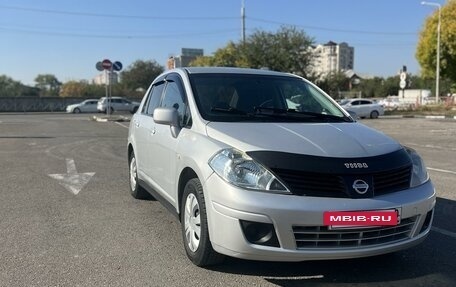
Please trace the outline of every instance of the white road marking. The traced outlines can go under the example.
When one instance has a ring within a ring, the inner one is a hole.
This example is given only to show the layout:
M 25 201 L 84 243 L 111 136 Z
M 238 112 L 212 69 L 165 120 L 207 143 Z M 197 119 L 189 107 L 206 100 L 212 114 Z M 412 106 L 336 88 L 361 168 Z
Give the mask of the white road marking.
M 426 169 L 433 171 L 435 171 L 439 172 L 452 174 L 456 175 L 456 172 L 455 171 L 451 171 L 442 169 L 432 168 L 433 167 L 429 167 Z
M 445 147 L 433 145 L 426 144 L 428 145 L 422 145 L 414 143 L 407 143 L 404 145 L 409 146 L 414 146 L 426 148 L 438 149 L 441 150 L 447 150 L 456 151 L 456 148 L 452 147 Z
M 129 127 L 124 125 L 119 122 L 115 122 L 115 124 L 116 124 L 123 127 L 128 129 Z
M 436 227 L 432 227 L 431 230 L 448 236 L 453 238 L 456 239 L 456 233 L 454 232 L 453 232 L 443 229 Z
M 77 172 L 74 160 L 67 158 L 66 160 L 67 174 L 48 174 L 48 176 L 57 180 L 59 184 L 66 188 L 69 191 L 75 195 L 77 195 L 82 189 L 90 180 L 95 173 L 96 172 L 81 173 L 77 173 Z

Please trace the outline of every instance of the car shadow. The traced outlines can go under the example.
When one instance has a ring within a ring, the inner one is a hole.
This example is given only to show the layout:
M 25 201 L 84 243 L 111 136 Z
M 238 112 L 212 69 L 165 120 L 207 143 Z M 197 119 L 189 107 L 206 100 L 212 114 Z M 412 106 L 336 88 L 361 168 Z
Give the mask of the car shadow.
M 210 270 L 226 273 L 251 275 L 263 277 L 267 281 L 278 286 L 326 286 L 330 283 L 335 286 L 362 286 L 368 283 L 377 286 L 456 286 L 456 247 L 455 238 L 432 230 L 425 241 L 417 246 L 403 251 L 372 257 L 353 259 L 314 261 L 309 261 L 290 263 L 252 261 L 229 258 L 221 265 L 211 267 Z M 451 223 L 446 221 L 456 218 L 456 202 L 451 200 L 438 198 L 435 213 L 433 226 L 442 229 L 455 233 L 456 226 L 453 220 L 452 229 L 447 229 Z

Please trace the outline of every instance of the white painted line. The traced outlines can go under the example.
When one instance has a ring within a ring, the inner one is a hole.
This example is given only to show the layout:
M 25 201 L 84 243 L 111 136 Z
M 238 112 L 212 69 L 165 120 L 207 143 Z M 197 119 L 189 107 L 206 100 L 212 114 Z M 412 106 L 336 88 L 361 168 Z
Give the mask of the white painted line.
M 118 122 L 115 122 L 116 124 L 123 127 L 128 129 L 129 127 L 122 124 Z
M 432 227 L 431 230 L 448 236 L 453 238 L 456 239 L 456 233 L 454 232 L 453 232 L 443 229 L 436 227 Z
M 48 176 L 57 180 L 59 184 L 66 188 L 69 191 L 75 195 L 77 195 L 82 189 L 90 180 L 95 173 L 96 172 L 81 173 L 77 173 L 77 172 L 74 160 L 67 158 L 66 160 L 67 174 L 48 174 Z
M 426 169 L 430 170 L 444 173 L 455 174 L 456 176 L 456 172 L 455 171 L 451 171 L 447 170 L 434 168 L 429 167 Z

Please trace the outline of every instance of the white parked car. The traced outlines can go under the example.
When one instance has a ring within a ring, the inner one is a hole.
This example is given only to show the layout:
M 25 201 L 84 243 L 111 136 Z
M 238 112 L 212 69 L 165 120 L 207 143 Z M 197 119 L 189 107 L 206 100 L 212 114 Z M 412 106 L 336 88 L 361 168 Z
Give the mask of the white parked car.
M 128 152 L 130 193 L 135 198 L 144 198 L 152 195 L 180 219 L 184 246 L 187 255 L 194 264 L 201 266 L 219 263 L 225 255 L 246 259 L 276 261 L 293 261 L 338 259 L 371 256 L 402 250 L 422 242 L 430 232 L 436 198 L 435 190 L 420 156 L 412 149 L 405 147 L 386 135 L 357 122 L 321 89 L 303 78 L 290 74 L 261 70 L 226 68 L 195 68 L 171 69 L 156 78 L 146 93 L 138 111 L 131 119 L 128 138 Z
M 380 101 L 379 104 L 380 104 L 387 110 L 393 110 L 398 109 L 401 105 L 401 103 L 398 96 L 390 96 Z
M 384 113 L 384 109 L 382 105 L 372 100 L 366 99 L 345 99 L 340 102 L 340 105 L 347 111 L 356 113 L 357 117 L 364 118 L 368 117 L 373 119 L 385 114 Z
M 101 112 L 106 113 L 109 105 L 110 114 L 114 113 L 116 111 L 127 111 L 131 113 L 135 113 L 138 109 L 140 103 L 138 102 L 131 101 L 122 97 L 110 97 L 109 100 L 109 104 L 108 106 L 108 101 L 106 97 L 102 97 L 98 102 L 97 108 L 98 112 Z
M 69 105 L 66 108 L 66 112 L 69 113 L 84 113 L 82 112 L 90 113 L 97 112 L 97 106 L 98 100 L 96 99 L 87 99 L 80 103 Z

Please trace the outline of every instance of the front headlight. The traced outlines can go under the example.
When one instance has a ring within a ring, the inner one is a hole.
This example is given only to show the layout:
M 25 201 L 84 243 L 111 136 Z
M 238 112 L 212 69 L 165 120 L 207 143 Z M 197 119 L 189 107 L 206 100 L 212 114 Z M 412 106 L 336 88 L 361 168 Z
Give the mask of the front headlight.
M 408 148 L 407 147 L 407 152 L 408 152 L 411 158 L 413 166 L 412 171 L 411 183 L 411 187 L 414 187 L 422 184 L 428 181 L 429 180 L 429 176 L 427 172 L 427 169 L 422 159 L 415 150 Z
M 219 151 L 211 158 L 209 162 L 210 167 L 222 178 L 229 183 L 239 187 L 261 191 L 282 192 L 289 193 L 289 191 L 275 176 L 260 164 L 256 162 L 246 154 L 235 149 L 230 148 Z

